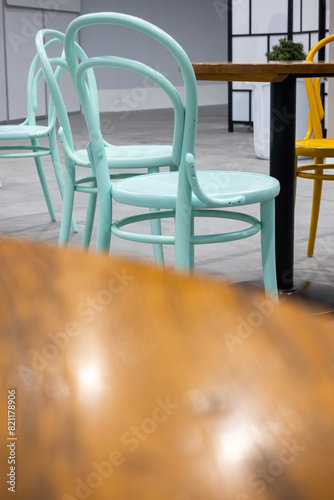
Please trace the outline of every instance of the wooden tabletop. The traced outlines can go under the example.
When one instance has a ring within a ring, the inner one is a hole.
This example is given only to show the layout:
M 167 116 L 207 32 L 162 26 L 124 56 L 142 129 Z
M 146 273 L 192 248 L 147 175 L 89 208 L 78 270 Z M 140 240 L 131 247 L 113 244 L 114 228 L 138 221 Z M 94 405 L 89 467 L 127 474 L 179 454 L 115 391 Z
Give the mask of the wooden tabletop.
M 24 242 L 0 240 L 0 313 L 1 335 L 0 366 L 1 387 L 0 398 L 0 498 L 22 500 L 254 500 L 332 500 L 334 489 L 333 459 L 334 453 L 334 332 L 329 323 L 320 322 L 288 303 L 276 307 L 261 294 L 198 277 L 187 277 L 115 257 L 99 256 Z
M 233 62 L 197 62 L 192 63 L 197 80 L 226 81 L 249 81 L 272 82 L 279 82 L 283 81 L 290 75 L 294 75 L 299 77 L 316 76 L 334 76 L 334 62 L 319 62 L 297 61 L 273 61 L 271 62 L 237 63 Z

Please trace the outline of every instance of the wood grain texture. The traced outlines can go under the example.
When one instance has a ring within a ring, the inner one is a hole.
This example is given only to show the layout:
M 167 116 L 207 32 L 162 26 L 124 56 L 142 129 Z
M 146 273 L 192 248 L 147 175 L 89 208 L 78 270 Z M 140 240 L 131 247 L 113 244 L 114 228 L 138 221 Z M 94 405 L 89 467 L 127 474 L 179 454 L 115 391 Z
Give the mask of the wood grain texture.
M 199 277 L 189 277 L 114 257 L 92 255 L 24 242 L 0 240 L 1 399 L 0 440 L 1 499 L 32 500 L 116 500 L 332 500 L 334 491 L 333 457 L 334 453 L 334 329 L 285 302 L 278 308 L 262 295 Z M 7 390 L 16 390 L 16 494 L 7 491 Z
M 334 76 L 334 62 L 319 62 L 317 63 L 305 61 L 272 61 L 270 62 L 238 63 L 232 62 L 196 62 L 192 63 L 197 80 L 226 81 L 248 81 L 271 82 L 278 83 L 286 79 L 289 75 L 293 75 L 297 77 L 318 76 Z

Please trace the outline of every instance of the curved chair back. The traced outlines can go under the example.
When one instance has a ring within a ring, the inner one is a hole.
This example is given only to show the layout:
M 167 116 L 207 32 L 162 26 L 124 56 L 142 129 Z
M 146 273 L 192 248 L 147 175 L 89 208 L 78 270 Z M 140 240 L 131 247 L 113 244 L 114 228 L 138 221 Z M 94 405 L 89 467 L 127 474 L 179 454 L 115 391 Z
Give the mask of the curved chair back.
M 183 173 L 186 177 L 185 156 L 189 152 L 194 154 L 197 122 L 197 87 L 194 72 L 190 61 L 185 52 L 175 40 L 162 30 L 148 22 L 132 16 L 118 13 L 105 13 L 81 15 L 69 24 L 65 36 L 65 55 L 68 66 L 79 95 L 86 121 L 93 151 L 97 156 L 94 163 L 99 162 L 104 157 L 104 168 L 97 169 L 96 173 L 98 182 L 100 176 L 100 183 L 109 183 L 109 176 L 104 148 L 104 141 L 102 135 L 98 116 L 94 112 L 94 104 L 91 99 L 91 95 L 85 81 L 85 77 L 92 68 L 101 67 L 113 67 L 125 69 L 132 71 L 150 80 L 161 88 L 168 96 L 174 108 L 174 129 L 172 154 L 173 162 L 178 166 L 184 165 Z M 84 60 L 78 60 L 75 48 L 75 38 L 79 30 L 87 26 L 100 24 L 121 26 L 135 30 L 147 35 L 163 46 L 175 58 L 175 64 L 179 66 L 185 87 L 185 98 L 184 103 L 177 90 L 171 82 L 157 70 L 147 65 L 135 60 L 122 57 L 106 56 L 88 58 Z
M 323 138 L 323 132 L 321 123 L 324 117 L 324 112 L 320 92 L 320 87 L 321 77 L 317 77 L 313 79 L 311 78 L 306 78 L 305 81 L 310 111 L 308 123 L 308 128 L 305 139 L 309 139 L 313 134 L 313 138 Z M 314 61 L 314 59 L 319 50 L 329 43 L 334 41 L 334 34 L 324 38 L 314 45 L 307 55 L 306 61 Z
M 36 125 L 36 113 L 38 106 L 38 86 L 40 79 L 43 74 L 42 69 L 40 66 L 40 57 L 38 52 L 33 59 L 30 65 L 28 73 L 27 82 L 27 117 L 24 123 L 31 125 Z M 51 129 L 55 124 L 56 116 L 55 118 L 54 106 L 50 102 L 48 112 L 48 125 Z M 50 47 L 50 43 L 47 43 L 46 48 Z
M 63 51 L 64 37 L 64 33 L 50 29 L 43 29 L 38 32 L 35 39 L 38 56 L 41 62 L 43 72 L 50 94 L 50 105 L 54 108 L 60 127 L 62 128 L 66 143 L 74 155 L 73 140 L 69 118 L 59 85 L 62 74 L 64 70 L 68 70 L 68 66 Z M 87 71 L 88 89 L 93 108 L 97 113 L 98 107 L 98 99 L 97 88 L 95 78 L 93 71 Z M 48 48 L 56 44 L 60 44 L 60 56 L 56 57 L 49 57 L 48 52 Z M 81 60 L 88 58 L 82 48 L 76 42 L 74 48 L 77 57 Z M 45 40 L 51 38 L 47 41 Z

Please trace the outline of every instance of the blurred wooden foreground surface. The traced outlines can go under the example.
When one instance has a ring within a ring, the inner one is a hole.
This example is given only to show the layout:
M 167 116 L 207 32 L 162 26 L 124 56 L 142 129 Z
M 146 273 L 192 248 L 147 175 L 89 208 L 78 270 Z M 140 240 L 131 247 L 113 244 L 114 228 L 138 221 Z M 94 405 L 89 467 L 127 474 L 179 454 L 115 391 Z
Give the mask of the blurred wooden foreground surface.
M 277 308 L 262 295 L 199 278 L 190 278 L 129 261 L 28 243 L 0 240 L 0 297 L 1 349 L 0 354 L 1 398 L 0 441 L 0 499 L 33 500 L 77 499 L 106 500 L 332 500 L 334 493 L 333 459 L 334 455 L 334 332 L 330 324 L 322 324 L 286 303 Z

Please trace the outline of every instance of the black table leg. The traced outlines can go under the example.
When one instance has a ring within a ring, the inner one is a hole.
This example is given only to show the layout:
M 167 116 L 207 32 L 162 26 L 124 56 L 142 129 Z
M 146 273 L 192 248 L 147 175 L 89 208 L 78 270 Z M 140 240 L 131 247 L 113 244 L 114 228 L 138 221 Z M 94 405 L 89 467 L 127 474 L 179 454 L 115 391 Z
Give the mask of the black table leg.
M 294 200 L 295 178 L 295 125 L 296 103 L 296 78 L 288 77 L 281 83 L 271 83 L 270 140 L 270 175 L 278 179 L 281 185 L 281 190 L 276 199 L 276 258 L 278 289 L 287 292 L 294 290 L 293 271 L 294 243 Z
M 295 186 L 295 130 L 296 98 L 296 80 L 295 76 L 289 76 L 283 82 L 271 84 L 270 147 L 270 175 L 278 179 L 281 185 L 281 190 L 276 199 L 276 260 L 278 289 L 283 293 L 291 295 L 297 300 L 303 302 L 307 301 L 310 305 L 315 304 L 321 307 L 321 313 L 334 314 L 334 290 L 332 286 L 300 281 L 297 286 L 294 280 L 294 208 Z

